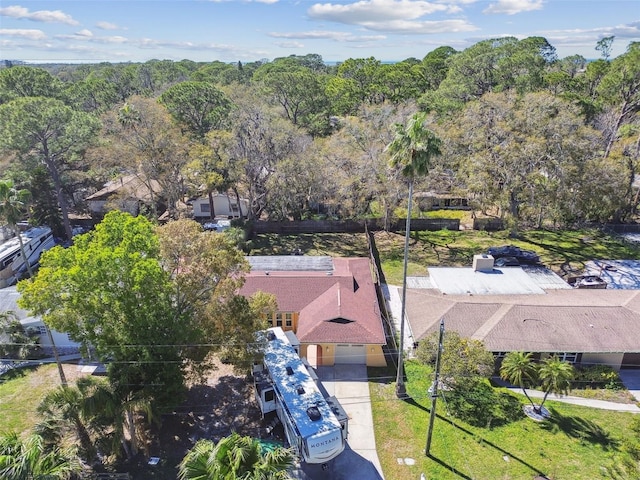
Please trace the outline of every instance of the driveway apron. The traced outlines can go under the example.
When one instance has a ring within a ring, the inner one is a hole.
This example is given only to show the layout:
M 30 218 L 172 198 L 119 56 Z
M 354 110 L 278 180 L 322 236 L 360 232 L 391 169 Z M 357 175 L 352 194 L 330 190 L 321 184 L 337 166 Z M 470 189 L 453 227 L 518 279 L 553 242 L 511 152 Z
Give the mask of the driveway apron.
M 349 417 L 348 427 L 349 431 L 347 446 L 344 452 L 325 466 L 325 470 L 319 465 L 302 464 L 294 474 L 296 478 L 308 480 L 384 480 L 376 449 L 366 365 L 336 365 L 334 366 L 321 366 L 316 369 L 321 384 L 320 388 L 325 390 L 326 394 L 336 396 Z

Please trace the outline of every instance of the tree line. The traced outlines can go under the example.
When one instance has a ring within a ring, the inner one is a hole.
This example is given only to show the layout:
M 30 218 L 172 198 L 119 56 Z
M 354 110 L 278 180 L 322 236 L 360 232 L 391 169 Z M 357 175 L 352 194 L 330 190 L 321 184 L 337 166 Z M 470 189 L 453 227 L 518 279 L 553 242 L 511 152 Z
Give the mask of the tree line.
M 586 222 L 627 221 L 635 217 L 638 201 L 636 178 L 640 148 L 640 43 L 631 43 L 623 55 L 610 59 L 612 36 L 595 45 L 603 57 L 592 62 L 577 54 L 559 60 L 553 47 L 542 37 L 485 39 L 460 52 L 443 45 L 419 59 L 411 58 L 389 65 L 372 58 L 349 59 L 335 66 L 327 66 L 319 55 L 292 56 L 251 63 L 149 61 L 145 63 L 37 66 L 18 65 L 0 70 L 0 148 L 5 176 L 32 192 L 32 217 L 55 228 L 59 236 L 71 237 L 69 211 L 87 211 L 84 198 L 118 175 L 132 172 L 149 184 L 149 192 L 173 219 L 181 215 L 178 207 L 185 197 L 223 192 L 249 199 L 249 219 L 300 219 L 323 215 L 341 218 L 402 216 L 406 205 L 406 179 L 390 163 L 386 147 L 394 137 L 397 124 L 405 124 L 413 113 L 424 112 L 427 126 L 441 141 L 441 155 L 434 161 L 429 174 L 415 182 L 416 192 L 433 191 L 466 197 L 475 213 L 499 216 L 513 227 L 550 226 L 570 227 Z M 161 186 L 157 194 L 150 186 L 153 181 Z M 165 212 L 149 211 L 151 219 Z

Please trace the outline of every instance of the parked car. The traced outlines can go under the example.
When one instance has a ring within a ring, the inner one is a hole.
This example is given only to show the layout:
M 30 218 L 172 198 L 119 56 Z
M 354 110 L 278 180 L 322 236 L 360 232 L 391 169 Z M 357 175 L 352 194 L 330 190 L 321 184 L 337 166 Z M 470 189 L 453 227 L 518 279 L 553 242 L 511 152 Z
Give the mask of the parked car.
M 511 256 L 506 256 L 504 257 L 500 257 L 495 260 L 494 265 L 497 267 L 518 267 L 521 265 L 520 264 L 519 260 L 515 257 Z
M 504 245 L 506 246 L 490 247 L 487 252 L 488 254 L 493 256 L 496 261 L 501 258 L 510 257 L 517 260 L 521 264 L 535 265 L 540 263 L 539 255 L 534 252 L 529 250 L 525 250 L 513 245 Z
M 585 275 L 581 276 L 569 277 L 566 281 L 575 288 L 594 289 L 606 289 L 607 285 L 606 281 L 600 277 L 595 275 Z
M 209 222 L 205 222 L 203 225 L 203 229 L 206 231 L 210 231 L 221 232 L 228 229 L 231 225 L 231 220 L 219 219 L 218 220 Z

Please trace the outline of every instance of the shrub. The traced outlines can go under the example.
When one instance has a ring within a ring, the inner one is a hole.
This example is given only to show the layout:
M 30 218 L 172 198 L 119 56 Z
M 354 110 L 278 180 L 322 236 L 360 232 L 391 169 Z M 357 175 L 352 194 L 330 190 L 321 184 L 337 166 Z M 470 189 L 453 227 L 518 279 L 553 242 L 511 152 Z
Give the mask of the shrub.
M 458 382 L 449 390 L 444 393 L 449 412 L 457 418 L 471 425 L 488 428 L 503 425 L 518 420 L 524 416 L 520 402 L 517 398 L 509 393 L 496 391 L 486 380 Z
M 607 365 L 599 365 L 595 365 L 576 367 L 575 376 L 572 385 L 572 389 L 582 389 L 589 388 L 596 389 L 623 390 L 624 386 L 617 372 L 611 367 Z

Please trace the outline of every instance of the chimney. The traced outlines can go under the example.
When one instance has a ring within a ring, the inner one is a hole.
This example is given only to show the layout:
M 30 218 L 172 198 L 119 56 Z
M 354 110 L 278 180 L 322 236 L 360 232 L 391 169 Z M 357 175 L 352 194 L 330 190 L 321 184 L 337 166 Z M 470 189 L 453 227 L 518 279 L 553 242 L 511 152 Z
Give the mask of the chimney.
M 474 271 L 489 272 L 493 271 L 494 263 L 494 258 L 492 255 L 484 254 L 480 254 L 478 255 L 474 255 L 473 262 L 472 266 Z

